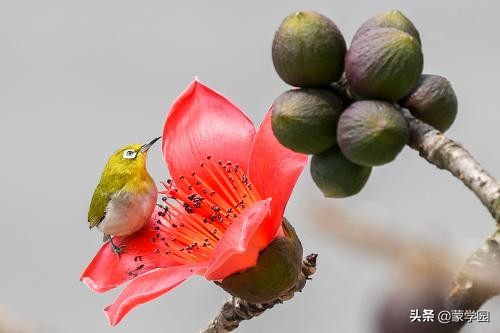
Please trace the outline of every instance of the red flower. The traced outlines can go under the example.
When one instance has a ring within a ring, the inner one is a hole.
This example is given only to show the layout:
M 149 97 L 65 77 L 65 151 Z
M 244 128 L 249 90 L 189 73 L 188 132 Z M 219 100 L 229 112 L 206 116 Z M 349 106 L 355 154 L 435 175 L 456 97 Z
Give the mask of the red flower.
M 194 274 L 202 275 L 209 280 L 221 280 L 232 274 L 255 266 L 259 254 L 281 231 L 281 223 L 285 207 L 295 183 L 307 160 L 307 156 L 290 151 L 277 142 L 271 130 L 270 111 L 266 116 L 257 134 L 251 121 L 234 105 L 221 95 L 195 80 L 174 103 L 165 123 L 162 144 L 163 152 L 172 180 L 166 181 L 163 199 L 166 209 L 157 208 L 151 219 L 150 224 L 134 235 L 115 238 L 116 243 L 125 245 L 125 252 L 118 257 L 108 244 L 103 245 L 80 279 L 90 288 L 99 292 L 107 291 L 127 281 L 132 280 L 114 302 L 104 310 L 112 325 L 116 324 L 133 308 L 167 292 Z

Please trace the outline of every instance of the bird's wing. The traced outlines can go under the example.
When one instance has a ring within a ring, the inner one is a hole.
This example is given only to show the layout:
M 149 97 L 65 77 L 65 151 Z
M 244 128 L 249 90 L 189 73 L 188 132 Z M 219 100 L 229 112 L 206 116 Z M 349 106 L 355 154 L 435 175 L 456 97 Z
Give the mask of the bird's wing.
M 112 194 L 120 193 L 126 185 L 126 178 L 118 173 L 102 173 L 99 184 L 96 188 L 92 197 L 88 213 L 88 217 L 89 227 L 92 228 L 98 225 L 106 216 L 106 210 L 109 203 L 115 196 Z
M 110 199 L 109 192 L 101 190 L 100 188 L 96 188 L 92 197 L 88 213 L 89 228 L 92 228 L 98 225 L 104 218 L 106 214 L 106 208 L 108 204 Z

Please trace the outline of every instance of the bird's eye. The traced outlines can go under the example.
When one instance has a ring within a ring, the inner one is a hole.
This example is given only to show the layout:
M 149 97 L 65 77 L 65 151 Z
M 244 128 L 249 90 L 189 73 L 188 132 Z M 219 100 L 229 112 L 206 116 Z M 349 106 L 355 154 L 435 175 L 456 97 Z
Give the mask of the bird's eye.
M 133 159 L 135 158 L 137 153 L 134 150 L 128 149 L 126 150 L 125 150 L 123 154 L 123 158 L 128 159 Z

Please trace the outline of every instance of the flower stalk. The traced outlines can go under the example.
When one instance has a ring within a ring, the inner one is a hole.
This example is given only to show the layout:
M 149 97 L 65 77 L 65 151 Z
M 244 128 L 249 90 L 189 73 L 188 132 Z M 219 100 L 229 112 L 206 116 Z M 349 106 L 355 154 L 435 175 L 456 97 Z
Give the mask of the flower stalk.
M 236 329 L 242 321 L 251 319 L 274 307 L 275 305 L 280 304 L 293 298 L 296 292 L 301 292 L 307 282 L 316 271 L 316 266 L 317 254 L 310 254 L 303 259 L 301 272 L 294 287 L 283 295 L 270 302 L 264 303 L 251 303 L 236 297 L 232 297 L 224 303 L 220 311 L 211 321 L 206 328 L 200 331 L 200 333 L 223 333 L 230 332 Z

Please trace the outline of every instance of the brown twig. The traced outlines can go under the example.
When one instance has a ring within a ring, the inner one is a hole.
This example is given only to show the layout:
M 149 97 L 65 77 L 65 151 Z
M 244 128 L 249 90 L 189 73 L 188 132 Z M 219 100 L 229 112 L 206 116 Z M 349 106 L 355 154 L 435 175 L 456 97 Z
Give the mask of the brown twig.
M 500 294 L 500 281 L 498 278 L 500 275 L 500 230 L 497 229 L 495 233 L 487 239 L 484 245 L 472 253 L 457 275 L 453 282 L 451 290 L 445 303 L 445 308 L 452 310 L 477 310 L 487 301 L 491 298 Z M 462 321 L 457 323 L 453 332 L 458 332 L 466 322 Z
M 435 129 L 431 126 L 413 117 L 408 110 L 402 109 L 404 115 L 408 122 L 410 130 L 410 139 L 409 146 L 418 151 L 420 155 L 432 164 L 441 169 L 447 170 L 460 180 L 480 199 L 483 204 L 491 213 L 497 223 L 500 223 L 500 183 L 482 167 L 468 151 L 459 143 L 448 138 L 442 133 Z
M 265 311 L 292 298 L 296 292 L 300 292 L 310 278 L 316 271 L 316 264 L 317 254 L 310 254 L 303 260 L 302 269 L 296 284 L 290 291 L 273 301 L 272 302 L 260 304 L 250 303 L 238 298 L 233 297 L 224 303 L 220 311 L 208 325 L 205 329 L 199 332 L 202 333 L 223 333 L 230 332 L 237 328 L 242 320 L 248 320 L 260 315 Z
M 411 136 L 409 146 L 420 153 L 425 159 L 439 168 L 448 170 L 465 184 L 481 201 L 490 212 L 496 222 L 500 224 L 500 183 L 480 165 L 468 151 L 464 149 L 462 145 L 448 138 L 437 130 L 413 117 L 408 110 L 402 110 L 409 124 Z M 497 278 L 500 274 L 500 232 L 497 226 L 495 233 L 487 239 L 484 245 L 472 253 L 453 281 L 451 290 L 445 302 L 445 308 L 452 310 L 477 310 L 489 299 L 500 294 L 500 283 Z M 458 332 L 466 322 L 462 320 L 454 325 L 452 332 Z

